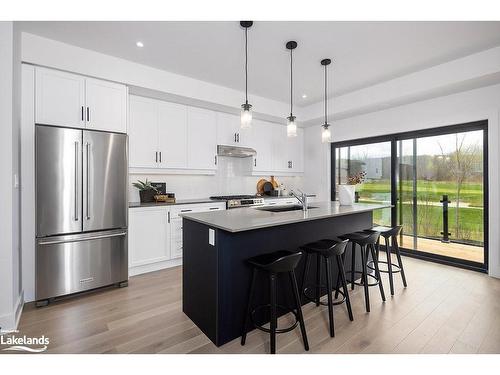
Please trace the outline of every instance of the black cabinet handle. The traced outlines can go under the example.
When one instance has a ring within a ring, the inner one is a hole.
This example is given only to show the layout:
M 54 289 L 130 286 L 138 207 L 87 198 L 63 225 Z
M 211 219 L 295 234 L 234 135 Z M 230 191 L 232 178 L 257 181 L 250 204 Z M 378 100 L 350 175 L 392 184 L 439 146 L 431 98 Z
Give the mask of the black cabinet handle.
M 159 161 L 161 164 L 162 160 L 162 153 L 160 150 L 159 155 Z
M 90 111 L 88 106 L 87 109 L 87 122 L 90 122 Z
M 190 212 L 193 210 L 191 209 L 185 209 L 181 210 L 181 212 Z
M 234 133 L 234 142 L 237 142 L 236 137 L 236 133 Z
M 217 165 L 217 155 L 216 157 L 215 155 L 214 160 L 215 165 Z
M 254 165 L 256 168 L 256 158 L 254 158 Z
M 240 136 L 238 132 L 237 134 L 237 143 L 239 143 L 239 136 Z
M 158 160 L 158 151 L 156 151 L 155 154 L 155 161 L 157 164 Z
M 81 106 L 81 121 L 84 121 L 84 106 Z

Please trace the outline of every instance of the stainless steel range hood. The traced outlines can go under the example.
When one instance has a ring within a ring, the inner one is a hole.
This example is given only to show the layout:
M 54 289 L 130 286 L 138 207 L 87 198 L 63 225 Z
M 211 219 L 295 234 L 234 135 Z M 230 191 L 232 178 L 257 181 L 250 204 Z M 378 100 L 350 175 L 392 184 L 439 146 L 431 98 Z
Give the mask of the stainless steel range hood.
M 218 145 L 217 148 L 217 155 L 220 156 L 235 157 L 242 158 L 255 156 L 257 154 L 256 150 L 252 149 L 253 148 L 235 146 L 223 145 Z

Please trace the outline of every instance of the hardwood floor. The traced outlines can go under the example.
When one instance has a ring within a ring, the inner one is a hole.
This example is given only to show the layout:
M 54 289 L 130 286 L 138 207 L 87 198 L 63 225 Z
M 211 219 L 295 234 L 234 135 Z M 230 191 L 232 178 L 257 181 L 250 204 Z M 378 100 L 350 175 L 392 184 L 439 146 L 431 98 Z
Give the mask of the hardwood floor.
M 382 304 L 377 287 L 370 288 L 371 312 L 365 313 L 362 287 L 357 287 L 351 295 L 355 321 L 350 322 L 344 305 L 338 306 L 334 310 L 336 338 L 329 338 L 327 308 L 309 304 L 303 307 L 311 353 L 500 353 L 500 281 L 482 274 L 405 257 L 404 261 L 409 287 L 404 289 L 397 274 L 395 297 L 390 297 L 388 281 L 383 279 L 388 300 Z M 238 339 L 218 348 L 181 312 L 181 267 L 131 277 L 128 288 L 103 290 L 64 300 L 40 309 L 27 305 L 21 317 L 19 333 L 29 336 L 44 335 L 50 339 L 48 353 L 267 353 L 269 349 L 268 335 L 258 330 L 249 332 L 245 346 L 241 346 Z M 277 336 L 277 353 L 305 353 L 297 328 L 292 332 Z M 287 317 L 283 317 L 278 324 L 286 324 Z

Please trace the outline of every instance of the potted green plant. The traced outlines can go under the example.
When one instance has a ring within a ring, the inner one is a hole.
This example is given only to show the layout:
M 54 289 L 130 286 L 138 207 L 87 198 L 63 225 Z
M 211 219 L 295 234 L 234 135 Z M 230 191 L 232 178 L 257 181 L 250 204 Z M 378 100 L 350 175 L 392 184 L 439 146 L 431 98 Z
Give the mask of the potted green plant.
M 140 199 L 141 203 L 146 203 L 153 202 L 155 201 L 154 196 L 159 193 L 158 192 L 156 188 L 151 184 L 151 182 L 146 179 L 147 180 L 143 181 L 138 180 L 138 181 L 133 183 L 133 186 L 140 190 L 139 191 Z

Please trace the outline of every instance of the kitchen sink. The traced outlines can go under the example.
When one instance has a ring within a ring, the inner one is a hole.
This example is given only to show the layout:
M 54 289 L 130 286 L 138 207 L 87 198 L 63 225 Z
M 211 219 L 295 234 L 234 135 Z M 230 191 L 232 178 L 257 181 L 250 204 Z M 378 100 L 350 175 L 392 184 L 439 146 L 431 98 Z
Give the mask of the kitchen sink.
M 302 206 L 300 205 L 294 205 L 292 206 L 282 206 L 266 207 L 262 207 L 256 208 L 259 210 L 271 212 L 284 212 L 302 210 Z M 313 209 L 318 207 L 312 206 L 308 206 L 308 209 Z

